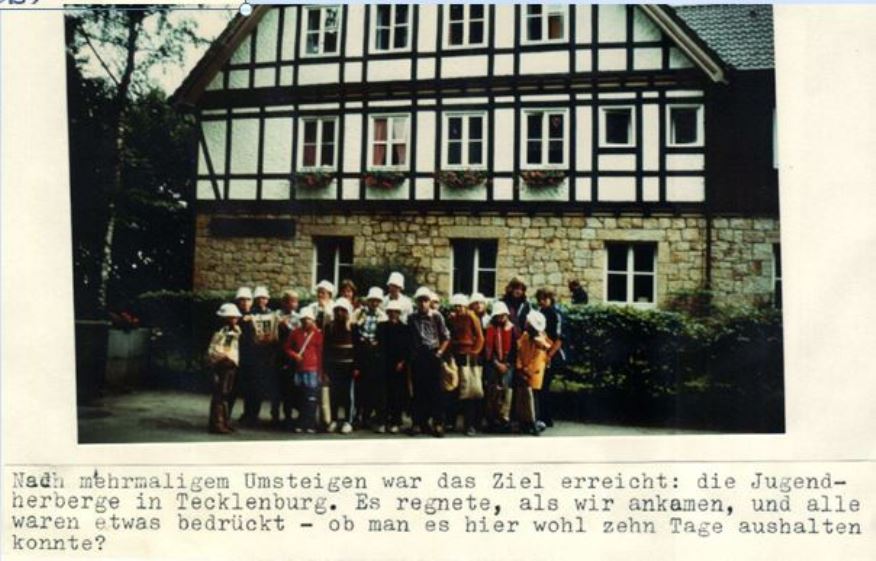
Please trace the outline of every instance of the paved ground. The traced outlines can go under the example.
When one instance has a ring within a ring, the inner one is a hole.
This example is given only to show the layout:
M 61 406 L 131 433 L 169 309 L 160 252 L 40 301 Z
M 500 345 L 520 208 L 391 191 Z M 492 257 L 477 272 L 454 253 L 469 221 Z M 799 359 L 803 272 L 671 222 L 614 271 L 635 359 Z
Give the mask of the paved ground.
M 404 435 L 379 435 L 369 431 L 357 431 L 349 435 L 329 434 L 305 435 L 274 429 L 266 422 L 264 427 L 239 430 L 232 435 L 214 435 L 206 431 L 209 396 L 192 393 L 149 391 L 123 394 L 105 397 L 94 403 L 79 408 L 79 443 L 121 443 L 252 440 L 323 439 L 408 438 Z M 696 432 L 683 430 L 604 425 L 559 421 L 542 436 L 608 436 L 658 434 L 691 434 Z M 461 435 L 450 433 L 448 438 L 465 438 Z M 265 405 L 262 414 L 264 418 L 269 414 Z

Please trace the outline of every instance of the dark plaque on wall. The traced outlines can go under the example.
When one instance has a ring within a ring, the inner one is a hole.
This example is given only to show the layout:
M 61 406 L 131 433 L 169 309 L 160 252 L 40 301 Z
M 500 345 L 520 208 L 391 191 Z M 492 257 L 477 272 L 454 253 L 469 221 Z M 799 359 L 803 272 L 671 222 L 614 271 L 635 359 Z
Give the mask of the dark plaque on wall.
M 232 238 L 241 237 L 286 238 L 291 238 L 295 236 L 296 224 L 294 220 L 289 218 L 250 218 L 216 217 L 211 220 L 209 226 L 211 234 L 216 237 Z

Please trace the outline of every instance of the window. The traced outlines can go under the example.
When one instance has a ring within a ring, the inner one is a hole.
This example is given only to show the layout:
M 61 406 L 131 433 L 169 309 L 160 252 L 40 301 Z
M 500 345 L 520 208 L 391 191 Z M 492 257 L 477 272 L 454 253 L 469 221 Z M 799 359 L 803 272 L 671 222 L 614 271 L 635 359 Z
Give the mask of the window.
M 404 50 L 409 47 L 410 25 L 410 6 L 402 4 L 383 4 L 376 6 L 376 13 L 374 33 L 374 47 L 376 51 L 387 51 Z
M 400 167 L 407 166 L 408 116 L 397 115 L 395 116 L 376 116 L 372 118 L 371 124 L 372 128 L 371 135 L 371 167 Z
M 606 300 L 610 303 L 619 303 L 652 306 L 655 302 L 656 243 L 620 244 L 610 243 L 607 247 Z
M 484 144 L 485 116 L 482 112 L 475 114 L 450 114 L 445 116 L 444 135 L 445 139 L 444 164 L 449 167 L 482 167 L 484 163 Z
M 564 5 L 553 5 L 529 4 L 525 6 L 526 12 L 524 20 L 525 29 L 524 34 L 525 42 L 560 42 L 566 40 L 566 16 L 568 8 Z
M 773 244 L 773 302 L 775 307 L 781 309 L 782 307 L 782 271 L 781 248 L 780 244 Z
M 669 121 L 667 145 L 672 146 L 701 146 L 703 143 L 703 135 L 702 106 L 698 105 L 691 106 L 668 106 L 668 123 Z
M 305 56 L 311 56 L 330 55 L 338 53 L 338 42 L 340 23 L 340 8 L 336 6 L 307 6 L 305 10 L 306 29 L 305 34 Z
M 635 142 L 633 130 L 633 109 L 630 107 L 604 107 L 601 112 L 601 129 L 602 133 L 601 137 L 602 145 L 612 147 L 626 147 L 633 146 Z
M 337 119 L 333 117 L 327 118 L 304 118 L 301 123 L 302 135 L 302 151 L 300 167 L 305 168 L 335 168 Z
M 565 162 L 567 124 L 566 113 L 562 111 L 526 111 L 525 116 L 526 133 L 525 162 L 527 166 L 563 166 Z
M 461 293 L 470 294 L 474 292 L 480 292 L 487 297 L 495 297 L 496 269 L 498 244 L 497 240 L 465 239 L 451 240 L 453 251 L 453 271 L 451 293 Z
M 484 4 L 451 4 L 446 7 L 448 11 L 446 37 L 446 43 L 448 47 L 482 46 L 486 44 L 486 35 L 485 31 L 486 19 L 485 15 L 486 9 Z
M 353 237 L 316 237 L 314 241 L 314 254 L 315 258 L 314 271 L 314 285 L 323 280 L 329 280 L 337 287 L 342 279 L 350 278 L 352 272 L 353 250 Z

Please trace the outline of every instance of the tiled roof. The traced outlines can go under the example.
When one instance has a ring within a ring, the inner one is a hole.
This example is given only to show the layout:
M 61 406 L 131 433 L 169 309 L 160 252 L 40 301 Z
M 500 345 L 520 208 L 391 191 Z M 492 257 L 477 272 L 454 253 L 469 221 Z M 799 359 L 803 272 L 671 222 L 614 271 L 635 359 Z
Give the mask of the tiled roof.
M 729 65 L 737 69 L 744 70 L 774 68 L 773 21 L 772 5 L 718 4 L 704 4 L 706 5 L 672 6 L 678 16 L 710 47 Z

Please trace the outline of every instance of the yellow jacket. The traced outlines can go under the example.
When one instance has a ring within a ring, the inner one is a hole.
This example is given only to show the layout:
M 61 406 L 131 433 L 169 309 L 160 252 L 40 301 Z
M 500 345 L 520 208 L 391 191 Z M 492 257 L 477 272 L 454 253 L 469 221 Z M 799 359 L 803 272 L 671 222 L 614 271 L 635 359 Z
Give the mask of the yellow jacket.
M 544 374 L 547 363 L 547 352 L 552 345 L 551 341 L 543 332 L 534 338 L 529 337 L 531 336 L 525 331 L 518 341 L 518 348 L 516 364 L 517 371 L 532 389 L 539 390 L 542 388 Z

